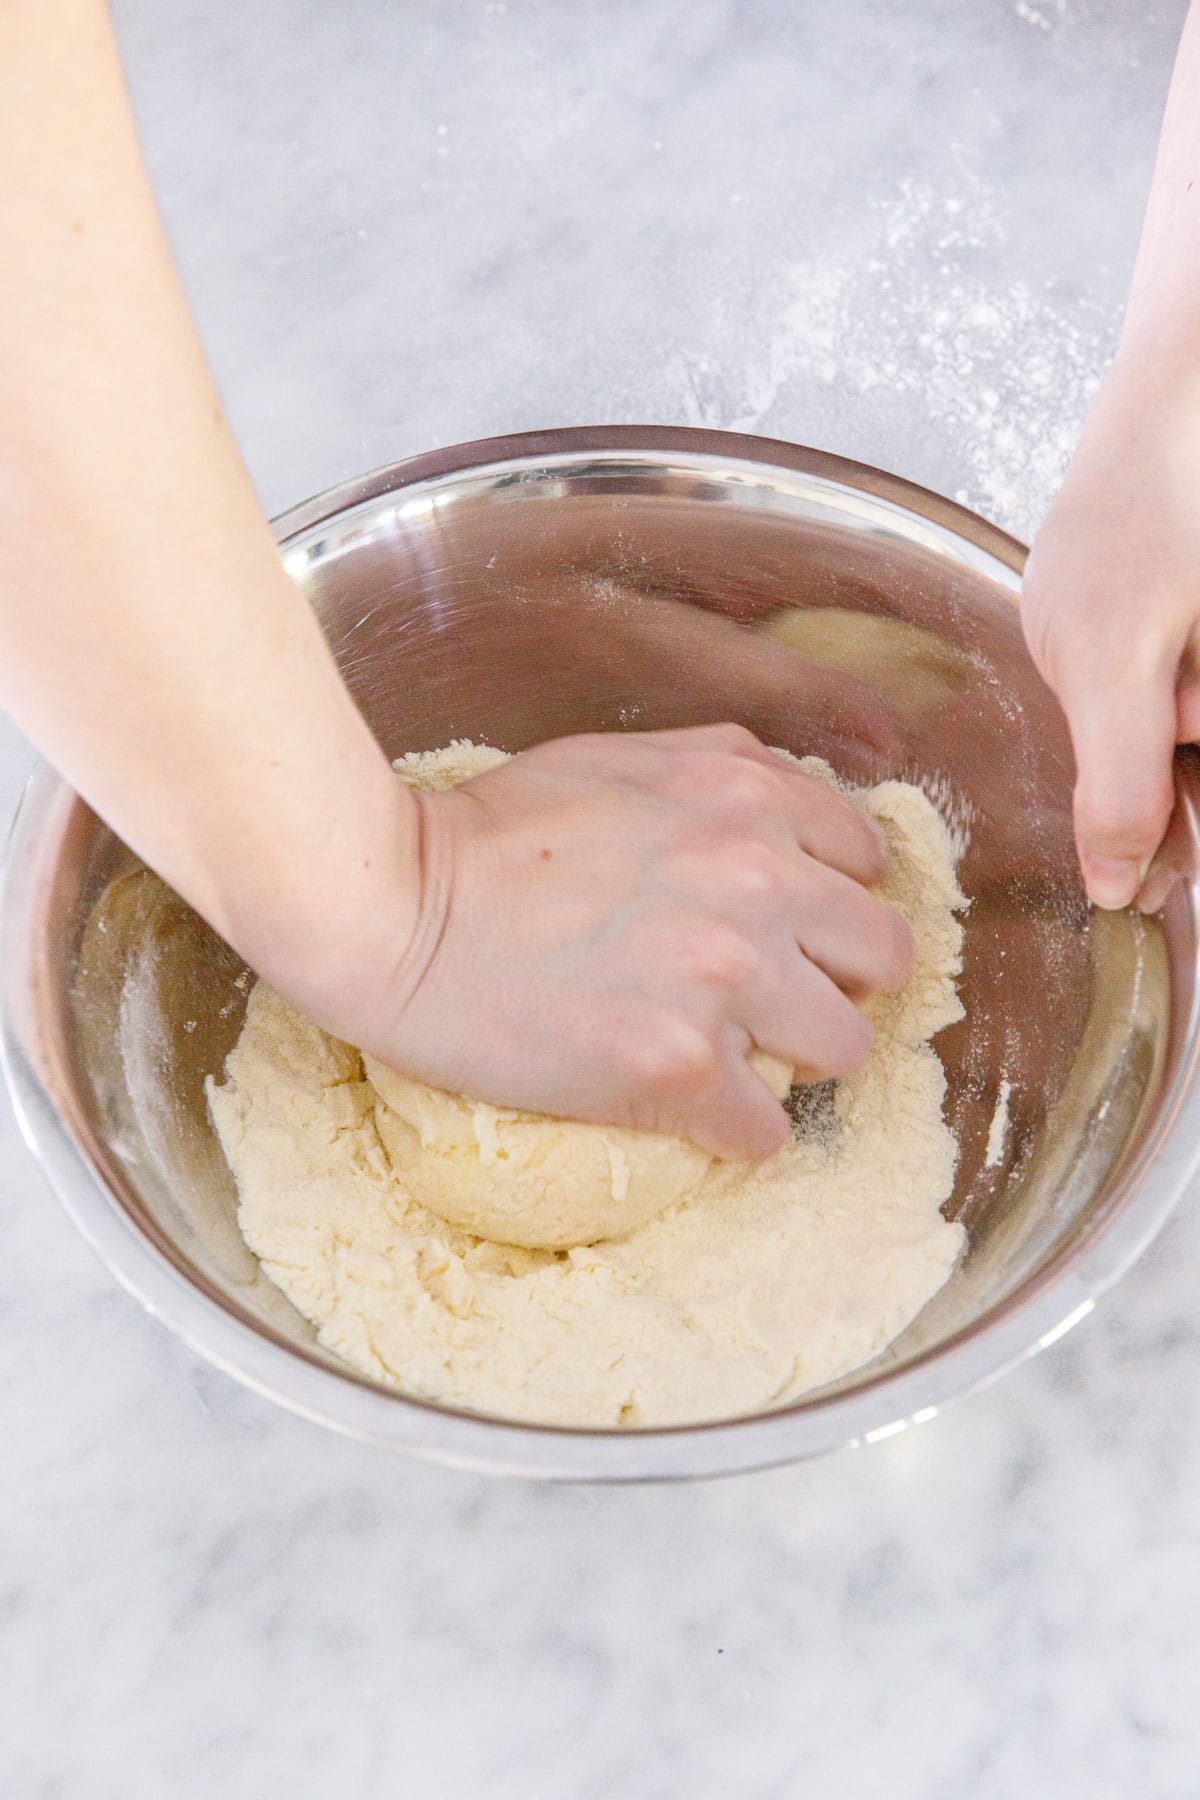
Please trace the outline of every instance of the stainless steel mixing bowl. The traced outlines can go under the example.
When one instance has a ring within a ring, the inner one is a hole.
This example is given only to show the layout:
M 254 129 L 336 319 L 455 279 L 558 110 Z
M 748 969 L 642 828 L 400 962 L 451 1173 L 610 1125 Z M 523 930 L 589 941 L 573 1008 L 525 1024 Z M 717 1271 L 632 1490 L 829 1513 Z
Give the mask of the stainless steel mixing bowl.
M 799 1458 L 899 1431 L 1059 1336 L 1136 1257 L 1184 1190 L 1197 1161 L 1196 888 L 1177 891 L 1161 921 L 1088 916 L 1071 852 L 1069 751 L 1058 711 L 1024 656 L 1014 605 L 1023 550 L 961 508 L 890 476 L 790 444 L 664 427 L 542 433 L 439 451 L 338 488 L 278 521 L 287 565 L 318 611 L 349 684 L 390 755 L 473 735 L 515 751 L 554 734 L 737 719 L 792 751 L 822 750 L 848 773 L 920 773 L 965 836 L 967 1019 L 938 1040 L 950 1077 L 948 1108 L 963 1149 L 950 1211 L 968 1224 L 971 1251 L 946 1287 L 883 1358 L 832 1387 L 772 1414 L 676 1430 L 583 1431 L 519 1426 L 407 1399 L 358 1375 L 316 1345 L 312 1329 L 261 1274 L 236 1230 L 234 1190 L 206 1116 L 203 1086 L 237 1036 L 249 978 L 234 956 L 45 768 L 34 776 L 13 829 L 0 914 L 6 1071 L 24 1131 L 70 1216 L 125 1287 L 213 1363 L 291 1409 L 375 1443 L 463 1465 L 536 1477 L 633 1479 L 711 1474 Z

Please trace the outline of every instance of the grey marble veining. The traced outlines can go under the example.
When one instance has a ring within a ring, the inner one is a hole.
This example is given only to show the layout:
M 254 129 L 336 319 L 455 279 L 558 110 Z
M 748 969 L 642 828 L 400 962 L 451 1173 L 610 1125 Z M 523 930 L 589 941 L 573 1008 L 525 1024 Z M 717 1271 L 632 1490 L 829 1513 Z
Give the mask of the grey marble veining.
M 1198 1793 L 1200 1415 L 1200 1223 L 1188 1209 L 1089 1323 L 1041 1359 L 918 1431 L 818 1465 L 702 1486 L 559 1490 L 497 1484 L 392 1460 L 284 1416 L 199 1363 L 120 1294 L 58 1213 L 5 1113 L 0 1227 L 0 1795 L 5 1800 L 240 1800 L 240 1796 L 522 1800 L 889 1800 L 1190 1798 Z M 265 503 L 275 510 L 346 475 L 425 447 L 508 429 L 635 418 L 716 423 L 806 440 L 903 471 L 1030 532 L 1045 506 L 1117 326 L 1180 5 L 1097 0 L 869 0 L 430 3 L 122 0 L 117 13 L 150 162 L 204 337 Z M 0 737 L 0 805 L 12 806 L 28 754 L 11 730 Z

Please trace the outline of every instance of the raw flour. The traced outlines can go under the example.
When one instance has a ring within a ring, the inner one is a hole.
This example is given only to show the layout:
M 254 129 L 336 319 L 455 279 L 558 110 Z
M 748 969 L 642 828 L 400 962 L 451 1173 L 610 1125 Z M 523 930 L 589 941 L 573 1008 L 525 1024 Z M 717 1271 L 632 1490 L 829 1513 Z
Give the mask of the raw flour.
M 423 1398 L 515 1419 L 596 1426 L 681 1424 L 771 1408 L 849 1372 L 882 1351 L 948 1278 L 965 1237 L 939 1210 L 952 1188 L 957 1146 L 941 1115 L 945 1076 L 929 1038 L 962 1014 L 953 983 L 961 965 L 960 895 L 949 836 L 933 804 L 914 786 L 890 781 L 855 797 L 886 831 L 893 854 L 881 894 L 900 908 L 914 930 L 917 961 L 904 991 L 869 1002 L 877 1042 L 863 1070 L 837 1085 L 828 1104 L 801 1104 L 792 1141 L 758 1167 L 715 1163 L 692 1193 L 620 1237 L 555 1251 L 497 1243 L 450 1224 L 422 1205 L 392 1165 L 375 1120 L 379 1100 L 356 1049 L 332 1039 L 259 983 L 221 1086 L 209 1083 L 212 1115 L 239 1189 L 241 1230 L 268 1274 L 316 1327 L 320 1342 L 375 1379 Z M 496 763 L 497 752 L 461 743 L 405 764 L 406 777 L 441 787 Z M 493 1140 L 476 1132 L 481 1158 Z

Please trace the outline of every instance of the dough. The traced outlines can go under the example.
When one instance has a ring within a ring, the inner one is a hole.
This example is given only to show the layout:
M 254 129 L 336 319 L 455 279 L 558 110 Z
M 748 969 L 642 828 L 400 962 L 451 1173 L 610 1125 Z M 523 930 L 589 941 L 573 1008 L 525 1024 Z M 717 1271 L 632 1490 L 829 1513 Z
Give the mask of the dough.
M 803 1108 L 807 1122 L 778 1154 L 758 1166 L 710 1164 L 683 1195 L 617 1236 L 564 1249 L 518 1247 L 450 1224 L 416 1196 L 412 1161 L 393 1163 L 399 1111 L 381 1102 L 357 1051 L 320 1031 L 259 983 L 221 1085 L 208 1084 L 213 1120 L 239 1188 L 239 1226 L 265 1270 L 316 1328 L 320 1342 L 372 1377 L 421 1398 L 513 1419 L 581 1426 L 667 1425 L 716 1419 L 781 1405 L 856 1368 L 886 1347 L 946 1280 L 965 1238 L 938 1210 L 952 1189 L 957 1146 L 940 1113 L 946 1079 L 928 1038 L 961 1014 L 953 981 L 961 965 L 960 896 L 948 834 L 936 810 L 917 788 L 891 781 L 858 798 L 889 835 L 893 856 L 882 894 L 905 911 L 917 940 L 914 971 L 904 991 L 869 1003 L 877 1041 L 865 1068 L 836 1087 L 831 1106 Z M 420 1100 L 447 1166 L 460 1158 L 474 1185 L 494 1144 L 469 1104 L 426 1088 Z M 647 1163 L 646 1189 L 661 1204 L 663 1167 L 683 1181 L 677 1146 Z M 609 1216 L 622 1183 L 605 1148 L 599 1170 Z M 542 1120 L 500 1114 L 494 1122 L 500 1146 L 522 1126 L 545 1130 Z M 499 755 L 458 744 L 451 749 L 461 773 Z M 587 1129 L 592 1144 L 641 1136 Z
M 474 1102 L 406 1077 L 364 1055 L 364 1071 L 376 1091 L 375 1122 L 393 1170 L 417 1200 L 445 1221 L 492 1240 L 533 1248 L 563 1248 L 622 1236 L 695 1191 L 712 1163 L 710 1155 L 685 1139 L 655 1132 L 591 1125 Z M 781 1100 L 791 1087 L 791 1069 L 758 1053 L 752 1059 Z

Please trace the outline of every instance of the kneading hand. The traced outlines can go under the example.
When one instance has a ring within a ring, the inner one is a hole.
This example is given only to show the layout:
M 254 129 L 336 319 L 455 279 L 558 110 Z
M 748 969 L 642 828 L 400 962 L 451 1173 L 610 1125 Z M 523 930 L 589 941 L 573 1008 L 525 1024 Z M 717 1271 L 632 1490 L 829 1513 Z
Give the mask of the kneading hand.
M 93 807 L 282 994 L 332 1032 L 427 1080 L 503 1104 L 680 1131 L 717 1152 L 768 1153 L 786 1134 L 785 1114 L 746 1060 L 754 1043 L 814 1077 L 848 1071 L 865 1056 L 871 1035 L 853 1000 L 904 975 L 910 951 L 906 926 L 866 890 L 884 869 L 879 837 L 850 804 L 731 728 L 550 743 L 452 793 L 414 797 L 396 778 L 341 681 L 313 615 L 285 573 L 203 360 L 141 161 L 106 5 L 94 0 L 65 12 L 21 0 L 3 9 L 7 104 L 0 111 L 0 223 L 14 276 L 0 288 L 0 701 Z M 735 681 L 759 695 L 745 716 L 767 719 L 803 691 L 794 664 L 775 671 L 722 635 Z
M 786 1138 L 787 1116 L 746 1059 L 753 1045 L 789 1062 L 806 1081 L 846 1074 L 862 1064 L 873 1034 L 854 1000 L 903 983 L 912 959 L 911 935 L 901 916 L 867 891 L 886 868 L 878 827 L 832 788 L 781 760 L 740 727 L 730 725 L 654 734 L 581 736 L 547 743 L 447 793 L 420 794 L 422 890 L 417 927 L 394 967 L 374 970 L 372 993 L 353 1002 L 369 1049 L 405 1071 L 477 1098 L 589 1120 L 679 1132 L 722 1156 L 761 1156 Z

